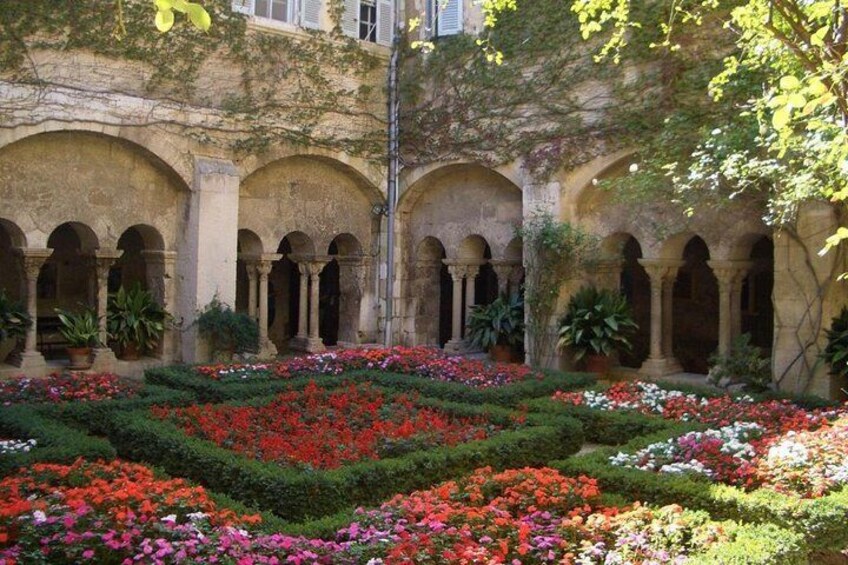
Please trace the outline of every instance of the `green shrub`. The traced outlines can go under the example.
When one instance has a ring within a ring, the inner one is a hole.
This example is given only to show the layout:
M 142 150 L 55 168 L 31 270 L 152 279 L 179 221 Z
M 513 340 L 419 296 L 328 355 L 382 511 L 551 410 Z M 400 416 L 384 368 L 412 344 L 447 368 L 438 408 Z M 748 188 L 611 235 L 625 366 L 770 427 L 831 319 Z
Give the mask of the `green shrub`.
M 472 345 L 487 351 L 496 345 L 516 346 L 523 343 L 524 335 L 524 310 L 523 299 L 518 295 L 510 297 L 500 296 L 488 305 L 477 305 L 473 307 L 467 321 L 467 334 L 466 338 Z
M 586 354 L 608 356 L 619 350 L 630 350 L 632 346 L 628 338 L 638 327 L 632 317 L 629 305 L 625 297 L 616 292 L 591 286 L 586 286 L 577 291 L 570 299 L 565 313 L 559 323 L 557 349 L 570 349 L 574 356 L 575 361 L 580 361 Z
M 201 336 L 209 341 L 214 352 L 225 357 L 231 357 L 234 353 L 257 352 L 259 345 L 259 331 L 257 321 L 244 313 L 237 313 L 229 306 L 222 303 L 215 297 L 199 314 L 196 323 Z
M 150 292 L 141 288 L 141 284 L 137 283 L 127 291 L 122 285 L 117 292 L 109 297 L 107 316 L 108 335 L 124 349 L 133 344 L 140 353 L 155 350 L 169 320 L 170 316 L 154 298 Z
M 91 459 L 113 459 L 116 455 L 116 451 L 107 440 L 89 436 L 83 432 L 60 421 L 48 417 L 40 413 L 35 407 L 22 405 L 4 406 L 0 412 L 0 434 L 11 438 L 22 439 L 35 439 L 38 445 L 32 450 L 25 453 L 8 454 L 0 457 L 0 476 L 5 476 L 24 466 L 39 462 L 70 463 L 79 457 Z
M 734 340 L 730 352 L 726 355 L 713 354 L 709 360 L 711 366 L 706 382 L 725 388 L 729 385 L 738 384 L 744 385 L 746 390 L 757 392 L 767 391 L 772 383 L 771 360 L 765 356 L 760 348 L 750 343 L 751 335 L 747 333 L 741 335 Z
M 285 520 L 296 521 L 328 515 L 353 506 L 375 504 L 394 494 L 427 487 L 486 465 L 500 468 L 545 464 L 550 458 L 564 457 L 576 452 L 583 443 L 581 424 L 571 419 L 557 419 L 555 424 L 502 432 L 488 439 L 449 447 L 440 447 L 413 452 L 396 458 L 363 462 L 330 471 L 303 471 L 249 459 L 200 439 L 187 436 L 171 423 L 152 419 L 145 411 L 113 412 L 110 438 L 122 456 L 159 465 L 172 475 L 186 477 L 199 482 L 214 490 L 221 491 L 246 504 L 273 512 Z M 481 413 L 503 410 L 491 407 L 479 409 Z M 476 407 L 463 407 L 465 414 Z M 430 398 L 429 403 L 440 402 Z

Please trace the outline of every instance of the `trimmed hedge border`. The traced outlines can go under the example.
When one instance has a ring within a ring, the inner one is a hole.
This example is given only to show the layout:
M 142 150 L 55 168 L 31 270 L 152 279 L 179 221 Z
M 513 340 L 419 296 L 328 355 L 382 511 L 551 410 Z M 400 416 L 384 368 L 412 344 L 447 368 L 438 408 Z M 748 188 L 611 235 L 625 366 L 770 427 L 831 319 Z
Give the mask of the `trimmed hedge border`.
M 620 451 L 634 452 L 652 443 L 661 442 L 681 435 L 680 429 L 670 430 L 637 438 L 621 447 L 600 449 L 589 454 L 553 462 L 551 466 L 566 474 L 578 475 L 583 474 L 597 478 L 600 487 L 635 500 L 645 500 L 654 504 L 678 504 L 687 508 L 705 510 L 718 519 L 726 519 L 743 522 L 770 523 L 793 532 L 806 533 L 806 543 L 812 551 L 841 551 L 848 543 L 848 486 L 818 499 L 803 499 L 764 489 L 748 492 L 736 487 L 714 483 L 693 476 L 662 474 L 610 465 L 609 458 Z
M 32 405 L 3 406 L 0 410 L 0 433 L 19 439 L 35 439 L 37 443 L 35 448 L 25 453 L 17 453 L 0 456 L 0 476 L 7 476 L 23 466 L 28 466 L 38 462 L 70 463 L 80 457 L 94 460 L 99 459 L 111 460 L 117 456 L 116 451 L 106 439 L 93 437 L 63 422 L 45 415 Z
M 378 504 L 395 493 L 425 488 L 487 465 L 498 468 L 545 464 L 549 459 L 566 457 L 578 451 L 584 442 L 580 422 L 566 416 L 548 418 L 545 425 L 501 432 L 490 438 L 449 447 L 440 447 L 412 452 L 399 457 L 358 463 L 334 470 L 320 471 L 302 471 L 250 459 L 217 446 L 211 442 L 187 436 L 172 423 L 153 419 L 146 410 L 128 412 L 112 412 L 109 436 L 121 456 L 159 466 L 170 474 L 195 480 L 213 491 L 223 492 L 247 505 L 272 512 L 284 520 L 295 522 L 326 516 L 354 506 Z M 443 408 L 461 415 L 486 414 L 497 421 L 509 417 L 509 411 L 497 406 L 471 406 L 434 399 L 418 399 L 419 403 Z
M 177 390 L 166 387 L 153 385 L 145 385 L 135 397 L 85 402 L 42 403 L 29 405 L 46 417 L 52 418 L 83 427 L 92 433 L 99 435 L 107 435 L 111 419 L 111 414 L 116 411 L 130 411 L 149 407 L 155 405 L 183 406 L 196 402 L 196 397 L 191 391 Z
M 438 381 L 424 377 L 372 370 L 349 371 L 338 375 L 310 375 L 288 379 L 270 379 L 240 382 L 221 382 L 197 374 L 194 366 L 175 366 L 171 367 L 149 369 L 145 374 L 145 381 L 151 384 L 192 391 L 202 402 L 218 402 L 266 395 L 304 386 L 311 381 L 326 386 L 345 379 L 367 380 L 396 390 L 415 391 L 424 396 L 474 404 L 496 404 L 504 406 L 514 406 L 527 399 L 549 396 L 559 390 L 575 390 L 592 386 L 597 382 L 593 375 L 585 373 L 563 373 L 555 371 L 545 371 L 542 379 L 531 378 L 508 385 L 483 389 L 473 388 L 460 383 Z

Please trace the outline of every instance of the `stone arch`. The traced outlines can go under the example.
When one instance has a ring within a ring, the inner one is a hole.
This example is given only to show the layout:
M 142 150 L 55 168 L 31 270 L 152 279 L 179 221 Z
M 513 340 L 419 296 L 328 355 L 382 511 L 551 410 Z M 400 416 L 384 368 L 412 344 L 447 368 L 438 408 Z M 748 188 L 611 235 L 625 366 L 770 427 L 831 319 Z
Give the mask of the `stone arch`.
M 681 235 L 669 245 L 662 248 L 673 259 L 680 259 L 684 262 L 680 267 L 674 282 L 672 303 L 673 315 L 673 353 L 686 373 L 707 374 L 709 367 L 709 357 L 715 351 L 718 343 L 719 309 L 719 290 L 716 278 L 710 265 L 711 257 L 709 246 L 700 236 L 690 234 L 684 243 Z
M 735 285 L 731 290 L 731 339 L 735 339 L 742 334 L 750 334 L 752 344 L 762 349 L 764 353 L 770 356 L 773 345 L 774 331 L 774 302 L 773 298 L 774 280 L 774 243 L 771 237 L 761 234 L 748 234 L 741 237 L 735 247 L 734 260 L 738 262 L 741 275 L 734 281 Z
M 269 338 L 280 352 L 287 350 L 306 348 L 306 338 L 309 304 L 307 296 L 301 301 L 301 287 L 308 291 L 309 275 L 306 271 L 306 262 L 316 257 L 316 245 L 313 239 L 302 231 L 291 231 L 280 239 L 276 247 L 276 253 L 283 257 L 274 262 L 269 277 Z
M 193 176 L 193 165 L 187 153 L 181 150 L 178 145 L 169 141 L 168 137 L 139 128 L 127 128 L 96 123 L 82 122 L 67 122 L 49 121 L 34 125 L 22 125 L 12 128 L 0 130 L 0 151 L 12 144 L 43 134 L 67 132 L 76 132 L 113 138 L 123 140 L 136 146 L 156 160 L 164 164 L 179 177 L 183 185 L 187 187 L 191 185 Z
M 140 224 L 152 226 L 162 235 L 167 249 L 175 249 L 185 221 L 190 191 L 184 177 L 157 154 L 127 138 L 82 130 L 63 129 L 28 136 L 6 144 L 0 150 L 0 176 L 7 180 L 0 187 L 0 214 L 17 223 L 33 247 L 45 247 L 47 237 L 55 226 L 68 221 L 83 222 L 91 228 L 105 248 L 115 248 L 117 237 L 130 227 Z
M 455 251 L 455 259 L 471 264 L 472 262 L 476 264 L 482 263 L 486 260 L 485 255 L 489 245 L 484 237 L 476 234 L 473 234 L 466 237 L 460 242 Z
M 248 229 L 240 228 L 237 233 L 236 289 L 235 306 L 237 312 L 245 312 L 255 318 L 257 314 L 258 300 L 256 284 L 256 263 L 264 251 L 264 246 L 262 241 L 256 233 Z
M 0 217 L 0 291 L 4 292 L 9 299 L 22 303 L 26 297 L 23 273 L 21 269 L 21 261 L 17 250 L 26 246 L 26 238 L 24 232 L 13 222 Z M 4 360 L 0 358 L 0 364 Z
M 417 243 L 412 264 L 411 289 L 410 295 L 415 337 L 413 345 L 437 345 L 442 348 L 451 337 L 451 321 L 452 285 L 447 266 L 444 262 L 446 251 L 441 241 L 432 236 L 427 236 Z
M 304 233 L 314 242 L 316 247 L 325 249 L 338 233 L 349 233 L 369 249 L 379 228 L 379 219 L 372 214 L 372 205 L 384 202 L 384 198 L 377 187 L 355 169 L 335 159 L 318 155 L 292 155 L 266 163 L 251 172 L 241 183 L 239 198 L 239 225 L 252 230 L 270 247 L 271 242 L 279 242 L 286 234 L 296 231 Z
M 561 179 L 561 199 L 562 219 L 569 221 L 574 221 L 592 214 L 598 207 L 604 196 L 596 187 L 596 181 L 621 175 L 626 173 L 631 165 L 636 161 L 637 149 L 633 148 L 626 148 L 611 154 L 599 157 L 565 174 Z
M 163 282 L 161 278 L 165 274 L 148 268 L 148 262 L 155 262 L 156 256 L 150 255 L 155 252 L 161 252 L 165 250 L 164 238 L 155 227 L 143 224 L 137 224 L 126 229 L 118 238 L 117 249 L 123 252 L 110 269 L 108 288 L 110 293 L 117 291 L 120 286 L 129 288 L 137 283 L 144 289 L 152 291 L 160 291 L 153 293 L 164 303 Z
M 361 340 L 359 335 L 362 299 L 365 292 L 366 272 L 366 264 L 361 245 L 354 235 L 347 233 L 336 235 L 327 248 L 328 255 L 331 259 L 323 269 L 320 275 L 319 306 L 319 334 L 324 344 L 328 346 L 340 345 L 349 347 L 359 344 Z

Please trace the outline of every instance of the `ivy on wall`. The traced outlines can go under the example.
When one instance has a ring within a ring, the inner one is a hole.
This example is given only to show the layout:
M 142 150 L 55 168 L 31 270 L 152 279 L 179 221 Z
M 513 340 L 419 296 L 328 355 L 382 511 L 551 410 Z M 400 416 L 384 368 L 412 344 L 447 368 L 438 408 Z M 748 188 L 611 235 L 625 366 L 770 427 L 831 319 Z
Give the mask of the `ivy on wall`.
M 283 142 L 342 151 L 376 161 L 383 160 L 385 150 L 384 59 L 361 47 L 358 42 L 342 35 L 338 27 L 329 34 L 311 30 L 299 35 L 248 31 L 247 18 L 231 11 L 229 0 L 208 0 L 203 3 L 214 23 L 206 34 L 189 25 L 176 32 L 161 34 L 151 23 L 151 3 L 146 0 L 123 0 L 121 30 L 116 30 L 116 14 L 112 0 L 30 0 L 6 3 L 0 11 L 0 75 L 7 80 L 43 87 L 66 87 L 70 84 L 45 75 L 36 54 L 45 50 L 65 53 L 84 52 L 144 64 L 148 71 L 140 92 L 123 93 L 211 110 L 219 117 L 200 130 L 176 122 L 167 124 L 200 141 L 222 145 L 244 152 L 259 152 L 275 143 Z M 337 21 L 343 9 L 342 0 L 331 0 L 331 14 Z M 236 68 L 236 73 L 222 74 L 216 67 L 216 61 Z

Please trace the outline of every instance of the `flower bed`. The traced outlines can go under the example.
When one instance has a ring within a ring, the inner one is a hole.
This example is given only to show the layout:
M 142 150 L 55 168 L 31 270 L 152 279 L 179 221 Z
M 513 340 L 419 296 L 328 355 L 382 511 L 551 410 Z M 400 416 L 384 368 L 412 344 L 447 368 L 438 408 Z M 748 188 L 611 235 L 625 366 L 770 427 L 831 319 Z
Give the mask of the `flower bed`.
M 138 387 L 112 374 L 88 374 L 76 372 L 52 374 L 44 378 L 36 378 L 20 377 L 0 382 L 0 403 L 5 406 L 26 403 L 52 403 L 107 400 L 132 397 L 137 393 Z
M 413 397 L 401 394 L 392 396 L 368 383 L 352 384 L 333 390 L 324 389 L 312 382 L 304 390 L 282 393 L 262 405 L 197 405 L 178 408 L 154 407 L 150 410 L 156 418 L 173 421 L 183 432 L 252 458 L 282 465 L 322 469 L 331 469 L 366 459 L 381 459 L 435 446 L 451 446 L 468 441 L 485 439 L 500 428 L 481 417 L 459 418 L 439 410 L 418 406 Z
M 497 473 L 488 468 L 478 469 L 469 476 L 430 489 L 398 496 L 374 510 L 356 510 L 349 523 L 331 540 L 259 532 L 261 516 L 241 515 L 217 506 L 202 488 L 190 486 L 181 480 L 157 479 L 147 467 L 122 462 L 88 463 L 81 460 L 70 466 L 38 465 L 0 481 L 0 561 L 6 565 L 36 561 L 54 563 L 143 563 L 148 564 L 214 562 L 239 563 L 399 564 L 412 562 L 443 563 L 655 563 L 713 562 L 719 554 L 725 563 L 742 563 L 732 558 L 743 544 L 747 563 L 796 563 L 800 557 L 797 536 L 781 530 L 714 522 L 704 513 L 686 511 L 677 505 L 653 510 L 637 503 L 626 507 L 607 507 L 600 503 L 598 486 L 592 478 L 567 478 L 552 469 L 520 469 Z M 761 546 L 751 547 L 751 538 L 759 540 Z
M 749 396 L 734 398 L 728 395 L 705 397 L 662 388 L 653 383 L 636 381 L 616 383 L 603 392 L 588 391 L 576 392 L 558 392 L 553 395 L 554 400 L 568 405 L 581 406 L 599 410 L 612 411 L 622 410 L 659 415 L 668 420 L 690 421 L 722 427 L 731 425 L 735 422 L 752 422 L 764 427 L 770 434 L 815 429 L 836 415 L 835 411 L 805 410 L 786 400 L 771 400 L 757 403 Z
M 13 454 L 30 452 L 37 444 L 37 440 L 33 439 L 26 440 L 14 439 L 0 439 L 0 456 Z
M 488 363 L 457 356 L 450 356 L 438 349 L 427 347 L 395 347 L 390 349 L 352 349 L 297 357 L 270 364 L 201 366 L 197 368 L 199 374 L 224 382 L 271 379 L 287 379 L 310 375 L 339 375 L 345 372 L 357 370 L 377 370 L 394 373 L 413 375 L 444 382 L 462 383 L 469 386 L 483 388 L 503 386 L 533 377 L 541 378 L 542 374 L 534 371 L 525 365 L 500 363 Z

